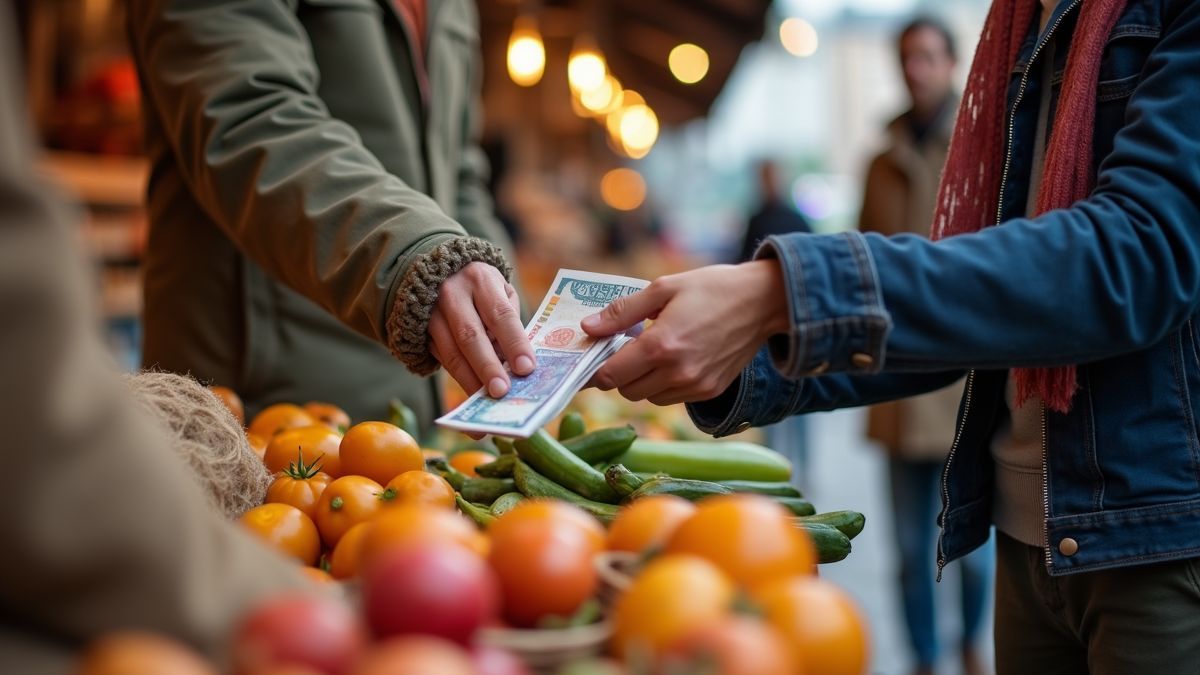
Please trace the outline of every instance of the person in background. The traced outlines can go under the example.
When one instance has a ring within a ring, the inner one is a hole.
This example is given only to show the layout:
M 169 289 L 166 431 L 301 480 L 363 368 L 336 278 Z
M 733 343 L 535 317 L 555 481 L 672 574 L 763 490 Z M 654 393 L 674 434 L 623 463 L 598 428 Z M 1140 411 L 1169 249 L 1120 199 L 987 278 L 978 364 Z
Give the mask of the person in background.
M 758 245 L 769 236 L 797 232 L 812 232 L 810 225 L 804 216 L 786 202 L 781 195 L 782 182 L 777 164 L 770 160 L 763 160 L 758 164 L 757 175 L 760 194 L 760 204 L 757 210 L 749 217 L 736 262 L 743 262 L 751 260 Z M 801 416 L 793 416 L 763 429 L 767 445 L 788 457 L 793 465 L 793 483 L 802 488 L 806 487 L 808 465 L 807 420 Z
M 758 182 L 760 193 L 760 206 L 749 218 L 737 258 L 738 263 L 751 260 L 759 244 L 769 236 L 797 232 L 812 232 L 810 225 L 803 215 L 787 204 L 781 194 L 781 180 L 778 167 L 772 160 L 763 160 L 758 165 Z
M 899 59 L 911 107 L 887 126 L 888 147 L 870 162 L 865 183 L 859 229 L 888 236 L 906 233 L 929 237 L 941 173 L 947 155 L 959 101 L 953 82 L 957 59 L 955 40 L 945 25 L 925 16 L 911 21 L 898 35 Z M 961 381 L 935 392 L 871 407 L 868 417 L 868 436 L 882 445 L 887 452 L 893 527 L 900 562 L 899 581 L 903 610 L 918 675 L 932 675 L 940 656 L 934 585 L 934 547 L 939 477 L 953 439 L 962 385 Z M 960 565 L 963 669 L 968 675 L 984 672 L 975 646 L 983 621 L 986 599 L 990 586 L 992 551 L 988 545 L 963 558 Z
M 340 405 L 355 419 L 386 419 L 388 401 L 397 397 L 413 409 L 426 430 L 440 407 L 435 383 L 425 377 L 442 365 L 469 393 L 485 386 L 493 397 L 506 394 L 510 383 L 502 359 L 520 376 L 534 369 L 534 354 L 521 325 L 517 296 L 510 281 L 512 253 L 488 195 L 486 161 L 478 145 L 480 71 L 476 6 L 471 0 L 364 0 L 352 2 L 245 2 L 241 0 L 130 0 L 127 12 L 131 45 L 141 81 L 151 173 L 147 192 L 150 230 L 145 269 L 145 365 L 190 374 L 203 381 L 227 386 L 241 394 L 249 417 L 271 402 L 322 400 Z
M 880 403 L 940 389 L 967 375 L 955 438 L 942 475 L 938 568 L 984 545 L 996 526 L 995 655 L 998 674 L 1195 675 L 1200 646 L 1200 337 L 1200 88 L 1193 86 L 1200 64 L 1200 2 L 1185 0 L 993 0 L 974 58 L 943 174 L 934 219 L 934 240 L 856 232 L 771 236 L 749 264 L 702 268 L 661 278 L 581 322 L 592 336 L 612 335 L 653 316 L 654 322 L 595 373 L 596 386 L 665 405 L 686 401 L 696 426 L 718 437 L 797 414 Z
M 320 592 L 301 575 L 299 566 L 268 550 L 212 508 L 185 463 L 170 448 L 170 438 L 138 408 L 112 368 L 99 334 L 100 319 L 77 231 L 78 213 L 64 206 L 35 176 L 34 132 L 26 117 L 24 88 L 19 80 L 11 4 L 0 5 L 0 236 L 0 313 L 17 319 L 0 321 L 0 426 L 6 430 L 0 453 L 7 485 L 0 493 L 0 509 L 12 516 L 0 519 L 0 562 L 0 671 L 25 675 L 74 673 L 77 651 L 92 638 L 119 629 L 154 630 L 182 640 L 225 663 L 234 624 L 256 602 L 282 592 Z

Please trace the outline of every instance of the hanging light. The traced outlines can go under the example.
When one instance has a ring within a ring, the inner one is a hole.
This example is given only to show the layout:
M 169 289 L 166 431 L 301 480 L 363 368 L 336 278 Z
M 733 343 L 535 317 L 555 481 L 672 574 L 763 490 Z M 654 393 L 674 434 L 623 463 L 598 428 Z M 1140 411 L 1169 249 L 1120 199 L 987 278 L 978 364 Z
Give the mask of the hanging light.
M 610 75 L 604 79 L 600 86 L 581 92 L 579 96 L 582 107 L 596 116 L 603 116 L 609 114 L 621 107 L 623 99 L 623 92 L 619 81 Z
M 537 84 L 543 76 L 546 61 L 544 44 L 534 18 L 530 16 L 518 16 L 514 23 L 508 44 L 507 59 L 508 73 L 513 82 L 521 86 L 529 87 Z
M 576 92 L 584 92 L 597 88 L 603 84 L 607 73 L 607 67 L 604 58 L 597 48 L 588 39 L 581 39 L 577 40 L 568 61 L 568 79 L 571 89 Z
M 619 123 L 619 135 L 622 147 L 630 157 L 637 159 L 646 156 L 655 143 L 659 132 L 659 123 L 656 115 L 650 107 L 644 104 L 637 104 L 623 109 Z
M 620 128 L 621 118 L 625 110 L 637 105 L 645 105 L 645 98 L 637 91 L 630 89 L 626 89 L 622 91 L 621 100 L 618 106 L 607 114 L 604 121 L 610 139 L 615 146 L 619 148 L 621 144 L 620 135 Z
M 600 187 L 601 197 L 605 203 L 616 210 L 625 211 L 632 211 L 643 204 L 646 196 L 646 185 L 644 179 L 637 171 L 627 168 L 617 168 L 607 172 L 601 179 Z
M 668 64 L 671 72 L 677 80 L 685 84 L 695 84 L 704 78 L 709 68 L 709 58 L 707 52 L 697 45 L 690 43 L 684 43 L 678 45 L 671 50 L 668 57 Z
M 790 53 L 799 57 L 806 57 L 811 56 L 817 51 L 819 43 L 817 30 L 812 24 L 802 18 L 792 17 L 782 21 L 779 31 L 780 40 L 785 49 Z

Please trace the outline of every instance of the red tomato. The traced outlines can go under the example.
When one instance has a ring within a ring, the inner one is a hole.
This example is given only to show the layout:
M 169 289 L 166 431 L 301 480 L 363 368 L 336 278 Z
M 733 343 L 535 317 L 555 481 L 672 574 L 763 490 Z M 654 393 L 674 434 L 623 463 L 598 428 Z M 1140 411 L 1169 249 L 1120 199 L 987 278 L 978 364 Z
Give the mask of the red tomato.
M 498 593 L 494 576 L 483 559 L 462 547 L 451 543 L 426 543 L 386 550 L 369 565 L 363 574 L 362 589 L 364 613 L 375 634 L 380 637 L 420 634 L 432 635 L 466 645 L 481 626 L 495 619 L 497 613 Z
M 337 675 L 359 658 L 366 644 L 366 631 L 353 612 L 342 603 L 329 598 L 311 596 L 289 595 L 270 599 L 258 606 L 246 616 L 236 630 L 233 649 L 233 660 L 236 672 L 248 673 L 284 665 L 304 666 L 329 675 Z
M 444 640 L 427 636 L 409 636 L 401 638 L 395 638 L 373 649 L 350 671 L 350 675 L 478 675 L 468 654 L 460 647 Z

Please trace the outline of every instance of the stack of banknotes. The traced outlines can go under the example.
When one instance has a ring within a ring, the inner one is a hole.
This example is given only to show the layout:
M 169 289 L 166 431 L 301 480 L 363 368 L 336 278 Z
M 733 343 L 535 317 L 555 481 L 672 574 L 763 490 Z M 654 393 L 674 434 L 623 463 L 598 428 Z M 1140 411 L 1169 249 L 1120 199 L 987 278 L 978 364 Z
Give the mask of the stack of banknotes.
M 616 299 L 643 289 L 650 282 L 633 278 L 571 270 L 560 270 L 535 315 L 526 328 L 526 333 L 534 347 L 538 367 L 527 377 L 511 377 L 512 385 L 508 394 L 498 399 L 491 398 L 484 390 L 477 391 L 458 407 L 437 420 L 438 425 L 467 432 L 526 438 L 558 415 L 605 361 L 637 335 L 633 330 L 606 338 L 592 339 L 580 328 L 582 318 L 600 311 Z

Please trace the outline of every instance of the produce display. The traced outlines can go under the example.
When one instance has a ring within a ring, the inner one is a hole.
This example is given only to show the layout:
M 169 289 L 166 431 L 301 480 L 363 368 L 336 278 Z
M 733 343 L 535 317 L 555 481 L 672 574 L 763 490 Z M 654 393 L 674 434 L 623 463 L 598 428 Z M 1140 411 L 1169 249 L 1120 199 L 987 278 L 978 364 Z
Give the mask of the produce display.
M 791 467 L 783 456 L 754 443 L 642 437 L 627 423 L 595 425 L 604 415 L 575 410 L 527 439 L 490 438 L 483 442 L 440 436 L 438 447 L 421 447 L 412 414 L 394 402 L 391 422 L 353 422 L 335 405 L 271 405 L 248 423 L 248 438 L 262 446 L 263 461 L 275 475 L 264 504 L 244 513 L 240 525 L 296 562 L 316 581 L 344 583 L 354 611 L 335 597 L 296 595 L 270 599 L 247 614 L 234 632 L 234 674 L 294 673 L 356 675 L 382 673 L 579 674 L 858 675 L 867 672 L 868 642 L 865 622 L 844 591 L 816 577 L 817 564 L 843 560 L 866 520 L 851 510 L 821 513 L 790 483 Z M 106 659 L 121 659 L 121 643 L 151 640 L 156 649 L 187 662 L 187 649 L 155 636 L 104 638 L 89 653 L 81 673 L 105 673 Z M 237 396 L 221 392 L 228 406 Z

